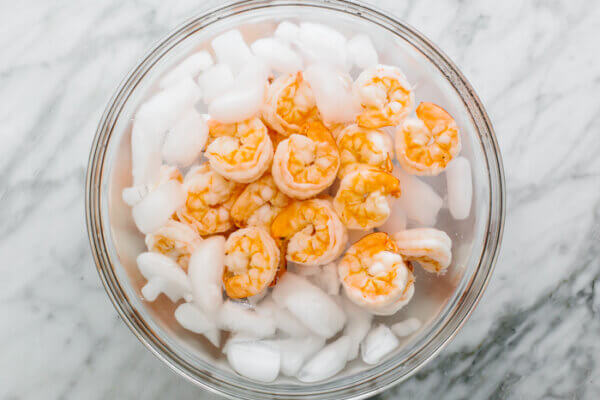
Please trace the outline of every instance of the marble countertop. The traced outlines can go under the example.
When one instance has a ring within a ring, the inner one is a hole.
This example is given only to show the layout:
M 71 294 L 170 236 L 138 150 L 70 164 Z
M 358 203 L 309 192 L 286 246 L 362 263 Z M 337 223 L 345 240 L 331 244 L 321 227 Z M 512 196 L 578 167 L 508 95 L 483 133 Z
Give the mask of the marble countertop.
M 453 342 L 417 375 L 377 398 L 487 399 L 600 398 L 600 104 L 600 54 L 598 50 L 600 3 L 594 0 L 517 1 L 435 0 L 382 0 L 375 3 L 407 21 L 433 40 L 460 66 L 488 108 L 503 153 L 508 189 L 508 212 L 503 246 L 493 279 L 477 309 Z M 157 0 L 127 1 L 106 0 L 93 2 L 30 0 L 0 3 L 1 55 L 0 72 L 0 206 L 0 253 L 3 259 L 0 286 L 0 399 L 113 399 L 214 398 L 182 380 L 145 349 L 121 321 L 108 300 L 94 267 L 85 230 L 83 186 L 89 148 L 101 113 L 121 79 L 148 48 L 189 15 L 210 4 L 194 0 L 167 2 Z

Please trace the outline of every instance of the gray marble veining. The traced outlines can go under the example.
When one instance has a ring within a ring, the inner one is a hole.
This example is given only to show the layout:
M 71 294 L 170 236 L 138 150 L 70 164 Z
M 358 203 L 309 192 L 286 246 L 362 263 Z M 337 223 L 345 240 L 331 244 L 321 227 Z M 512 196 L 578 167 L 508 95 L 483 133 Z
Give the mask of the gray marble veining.
M 508 210 L 503 249 L 492 281 L 474 314 L 452 343 L 434 360 L 408 381 L 378 396 L 382 399 L 408 398 L 485 399 L 600 398 L 600 121 L 600 57 L 597 46 L 600 35 L 600 3 L 594 0 L 504 1 L 482 0 L 414 1 L 379 0 L 375 4 L 396 13 L 437 43 L 460 67 L 481 96 L 494 123 L 504 159 L 508 189 Z M 156 359 L 131 335 L 110 304 L 95 272 L 85 232 L 83 194 L 85 168 L 95 126 L 115 87 L 146 49 L 190 14 L 217 2 L 147 0 L 131 2 L 109 0 L 90 2 L 28 0 L 19 2 L 0 1 L 0 101 L 0 250 L 3 274 L 0 280 L 0 399 L 214 398 L 182 380 Z

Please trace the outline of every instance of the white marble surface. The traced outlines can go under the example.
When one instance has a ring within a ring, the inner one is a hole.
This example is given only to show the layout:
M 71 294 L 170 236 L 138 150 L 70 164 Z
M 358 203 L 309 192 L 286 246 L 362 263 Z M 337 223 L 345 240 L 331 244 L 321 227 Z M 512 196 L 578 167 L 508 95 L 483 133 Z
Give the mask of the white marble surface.
M 600 107 L 600 60 L 598 41 L 600 34 L 600 4 L 597 0 L 499 1 L 382 0 L 376 3 L 408 21 L 442 47 L 466 74 L 487 106 L 496 130 L 505 161 L 509 206 L 503 249 L 489 288 L 469 322 L 440 356 L 409 381 L 379 396 L 383 399 L 402 398 L 487 399 L 600 398 Z M 168 2 L 156 0 L 130 1 L 105 0 L 96 2 L 28 0 L 0 2 L 0 137 L 0 248 L 2 271 L 0 286 L 0 399 L 114 399 L 213 398 L 179 378 L 147 351 L 124 326 L 105 295 L 93 265 L 85 231 L 83 189 L 89 146 L 102 110 L 125 73 L 153 43 L 205 3 L 195 0 Z

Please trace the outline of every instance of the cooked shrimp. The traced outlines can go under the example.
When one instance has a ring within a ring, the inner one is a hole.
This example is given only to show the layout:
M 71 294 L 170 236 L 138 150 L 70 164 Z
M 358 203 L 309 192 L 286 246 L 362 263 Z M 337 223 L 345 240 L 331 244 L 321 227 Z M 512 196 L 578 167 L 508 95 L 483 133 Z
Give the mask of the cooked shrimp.
M 460 151 L 461 145 L 458 127 L 453 118 L 442 108 L 432 103 L 423 102 L 419 104 L 416 110 L 417 119 L 406 119 L 396 133 L 396 151 L 399 162 L 407 172 L 418 175 L 438 175 Z
M 241 183 L 247 183 L 257 179 L 268 169 L 273 157 L 273 146 L 266 127 L 259 118 L 254 118 L 238 123 L 224 124 L 214 120 L 209 120 L 209 134 L 212 140 L 206 150 L 205 154 L 214 170 L 226 178 Z
M 452 257 L 451 250 L 452 246 L 452 242 L 450 238 L 445 232 L 431 228 L 421 228 L 417 229 L 411 229 L 399 232 L 393 235 L 396 245 L 398 246 L 399 252 L 405 259 L 418 262 L 426 271 L 439 274 L 444 273 L 450 264 Z
M 290 198 L 278 190 L 272 177 L 270 174 L 266 174 L 258 180 L 249 184 L 235 201 L 231 210 L 231 214 L 233 221 L 238 227 L 257 226 L 270 230 L 271 224 L 276 215 L 291 202 Z
M 398 254 L 398 248 L 394 242 L 386 233 L 376 232 L 366 236 L 349 248 L 338 265 L 338 272 L 347 297 L 356 304 L 377 315 L 392 315 L 409 302 L 414 293 L 414 278 L 411 266 L 403 261 L 402 256 Z
M 312 199 L 303 201 L 296 201 L 288 206 L 275 217 L 271 227 L 271 232 L 274 237 L 287 244 L 287 252 L 286 256 L 288 261 L 304 265 L 321 265 L 329 263 L 338 257 L 344 249 L 347 239 L 347 233 L 346 229 L 333 209 L 329 200 L 323 199 Z
M 347 173 L 342 180 L 333 202 L 333 206 L 343 223 L 350 229 L 358 229 L 367 230 L 384 224 L 390 215 L 389 196 L 399 197 L 401 192 L 400 187 L 400 181 L 393 175 L 378 168 L 364 164 L 353 164 L 347 167 Z
M 304 126 L 303 135 L 294 134 L 279 144 L 275 153 L 272 170 L 272 175 L 277 186 L 282 192 L 291 197 L 298 199 L 304 199 L 312 197 L 326 189 L 334 182 L 340 163 L 340 159 L 336 143 L 327 128 L 320 121 L 313 121 Z
M 146 235 L 145 242 L 149 251 L 157 252 L 165 255 L 176 261 L 183 269 L 187 271 L 190 256 L 195 250 L 202 240 L 198 233 L 188 225 L 174 220 L 169 220 L 166 225 L 160 228 L 154 233 Z
M 313 93 L 307 82 L 303 79 L 302 72 L 279 76 L 269 87 L 265 103 L 262 113 L 262 117 L 266 124 L 276 131 L 285 136 L 295 133 L 300 133 L 304 124 L 317 116 L 317 110 Z
M 191 226 L 201 235 L 206 235 L 229 231 L 233 226 L 230 211 L 243 186 L 237 183 L 228 180 L 211 169 L 209 165 L 206 163 L 190 169 L 185 178 L 183 184 L 187 194 L 187 198 L 183 208 L 176 212 L 177 219 Z
M 353 89 L 363 108 L 362 112 L 357 117 L 357 125 L 368 128 L 378 128 L 386 126 L 396 126 L 411 112 L 414 105 L 414 95 L 411 87 L 403 73 L 397 67 L 385 65 L 377 65 L 362 72 L 355 81 Z
M 392 172 L 393 166 L 392 162 L 393 156 L 393 144 L 389 135 L 385 132 L 378 130 L 363 128 L 356 125 L 350 125 L 340 131 L 336 137 L 341 163 L 338 176 L 342 178 L 346 166 L 353 163 L 361 163 L 371 165 L 380 169 L 386 172 Z
M 223 275 L 223 284 L 228 296 L 232 298 L 242 298 L 255 295 L 263 291 L 273 280 L 278 270 L 280 259 L 280 252 L 275 241 L 265 229 L 257 227 L 248 227 L 236 231 L 230 235 L 225 244 L 225 267 Z

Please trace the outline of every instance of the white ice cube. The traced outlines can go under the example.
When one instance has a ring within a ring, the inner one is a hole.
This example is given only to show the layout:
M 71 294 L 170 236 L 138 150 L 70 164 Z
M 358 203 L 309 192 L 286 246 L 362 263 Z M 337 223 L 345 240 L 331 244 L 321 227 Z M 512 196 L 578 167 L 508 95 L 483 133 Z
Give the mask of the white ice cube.
M 330 295 L 337 295 L 339 292 L 340 282 L 337 271 L 337 267 L 335 263 L 331 263 L 324 266 L 318 267 L 320 268 L 319 272 L 311 277 L 311 281 L 314 283 L 325 292 Z
M 147 128 L 164 133 L 176 123 L 185 112 L 199 101 L 202 95 L 201 91 L 197 84 L 190 78 L 183 78 L 173 85 L 161 91 L 149 99 L 148 101 L 141 105 L 135 116 L 135 121 L 141 121 Z
M 300 381 L 310 383 L 320 381 L 332 377 L 341 371 L 346 364 L 348 352 L 351 344 L 350 337 L 343 336 L 326 346 L 310 359 L 300 370 L 297 376 Z
M 210 103 L 214 98 L 230 89 L 234 83 L 234 76 L 229 66 L 225 64 L 218 64 L 209 68 L 200 75 L 198 79 L 198 84 L 203 92 L 203 98 L 206 103 Z
M 404 337 L 409 336 L 419 330 L 422 324 L 419 319 L 415 318 L 409 318 L 407 319 L 392 325 L 391 328 L 392 332 L 399 337 Z
M 272 382 L 278 376 L 280 368 L 280 353 L 275 347 L 258 341 L 254 342 L 236 342 L 228 345 L 227 354 L 227 358 L 232 368 L 239 374 L 250 379 L 262 382 Z
M 343 328 L 346 318 L 345 314 L 338 304 L 330 298 L 327 294 L 304 278 L 298 275 L 289 272 L 283 275 L 273 290 L 272 295 L 275 302 L 281 307 L 287 308 L 293 315 L 312 331 L 317 334 L 326 338 L 332 337 Z
M 447 188 L 448 198 L 447 196 L 449 210 L 451 214 L 455 219 L 459 220 L 467 218 L 470 212 L 472 197 L 472 186 L 471 167 L 469 161 L 463 157 L 459 157 L 450 162 L 445 171 L 446 175 Z
M 311 357 L 325 345 L 325 340 L 324 338 L 312 335 L 308 335 L 307 337 L 270 340 L 265 340 L 264 342 L 274 346 L 278 349 L 281 355 L 281 374 L 288 376 L 295 376 L 298 372 L 305 361 Z
M 372 329 L 361 344 L 361 355 L 364 362 L 371 365 L 376 364 L 393 351 L 400 344 L 397 338 L 387 326 L 380 324 L 380 325 Z
M 175 302 L 182 298 L 190 299 L 191 286 L 187 276 L 175 261 L 163 254 L 151 252 L 146 252 L 139 255 L 136 260 L 138 268 L 141 273 L 148 281 L 141 291 L 145 299 L 149 301 L 154 301 L 160 293 L 164 293 L 171 301 Z
M 325 25 L 315 23 L 305 22 L 300 24 L 298 36 L 297 45 L 310 63 L 324 63 L 336 68 L 347 71 L 349 67 L 349 62 L 346 47 L 347 38 L 339 32 Z
M 415 221 L 425 227 L 431 227 L 435 225 L 437 219 L 437 215 L 443 204 L 442 198 L 436 193 L 432 187 L 418 178 L 407 173 L 398 167 L 394 167 L 394 175 L 400 179 L 402 193 L 400 199 L 401 206 L 405 211 L 409 220 Z
M 282 21 L 277 27 L 274 33 L 275 37 L 289 44 L 295 43 L 298 39 L 299 35 L 299 27 L 295 24 L 291 22 L 287 21 Z
M 347 318 L 347 323 L 344 329 L 343 335 L 350 337 L 351 343 L 348 353 L 348 361 L 355 359 L 358 355 L 360 344 L 371 328 L 372 318 L 372 314 L 359 307 L 346 298 L 344 296 L 343 301 L 343 305 Z
M 186 197 L 185 191 L 180 183 L 174 180 L 169 180 L 159 186 L 154 190 L 149 193 L 137 204 L 132 209 L 132 213 L 135 224 L 142 233 L 148 234 L 152 233 L 165 224 L 176 210 L 184 204 Z
M 220 341 L 220 333 L 216 324 L 215 321 L 210 318 L 198 308 L 198 307 L 191 303 L 183 303 L 177 307 L 174 314 L 175 318 L 182 327 L 195 333 L 202 334 L 216 347 L 219 347 Z
M 182 166 L 188 166 L 198 159 L 205 145 L 208 138 L 208 127 L 206 121 L 196 109 L 192 106 L 181 118 L 167 133 L 162 149 L 162 157 L 165 162 Z
M 343 73 L 328 65 L 324 64 L 315 64 L 308 67 L 303 74 L 304 77 L 311 87 L 315 96 L 315 101 L 323 119 L 327 123 L 349 122 L 353 120 L 360 111 L 360 105 L 356 98 L 352 92 L 352 79 L 347 73 Z
M 129 187 L 123 188 L 122 194 L 122 198 L 125 203 L 131 207 L 135 206 L 137 204 L 148 194 L 150 190 L 150 186 L 145 184 Z
M 249 334 L 261 338 L 270 336 L 274 334 L 276 329 L 276 325 L 273 317 L 266 314 L 257 313 L 253 310 L 246 307 L 241 304 L 229 300 L 225 301 L 220 309 L 218 318 L 221 328 L 234 332 L 240 332 Z
M 197 247 L 190 257 L 188 268 L 188 273 L 192 286 L 192 290 L 194 302 L 200 306 L 202 310 L 210 315 L 214 315 L 223 302 L 222 297 L 222 278 L 224 266 L 225 240 L 223 236 L 217 235 L 206 239 L 199 243 Z
M 258 113 L 263 104 L 268 70 L 264 63 L 253 56 L 249 60 L 237 77 L 233 88 L 226 92 L 216 97 L 209 105 L 208 111 L 211 118 L 224 123 L 232 123 L 242 121 L 252 117 Z
M 390 215 L 384 224 L 378 227 L 378 231 L 387 232 L 385 233 L 392 234 L 402 231 L 406 229 L 407 221 L 407 215 L 403 208 L 401 199 L 394 198 L 390 200 Z
M 347 50 L 350 61 L 352 64 L 362 69 L 374 66 L 378 64 L 378 55 L 369 36 L 362 34 L 358 34 L 350 39 L 347 44 Z
M 212 40 L 211 45 L 216 55 L 218 62 L 226 64 L 230 67 L 235 74 L 239 72 L 245 65 L 248 59 L 252 57 L 252 54 L 243 37 L 238 30 L 230 30 L 218 36 Z
M 256 309 L 257 313 L 266 313 L 272 317 L 276 323 L 277 329 L 286 334 L 293 337 L 303 337 L 310 334 L 310 330 L 305 326 L 287 310 L 277 305 L 271 298 L 267 298 L 260 303 Z
M 251 46 L 253 53 L 267 64 L 271 68 L 275 71 L 284 74 L 296 72 L 302 69 L 302 58 L 285 43 L 275 38 L 263 38 L 255 41 Z
M 184 78 L 194 78 L 197 74 L 213 65 L 212 55 L 206 51 L 200 51 L 189 56 L 168 72 L 161 80 L 159 85 L 162 89 L 170 86 Z
M 143 184 L 155 184 L 159 176 L 161 161 L 161 150 L 165 133 L 178 121 L 182 114 L 200 100 L 201 92 L 197 85 L 190 78 L 184 78 L 175 84 L 151 97 L 148 101 L 141 105 L 134 118 L 131 137 L 132 155 L 132 173 L 135 186 Z
M 288 263 L 289 270 L 290 270 L 299 274 L 299 275 L 306 276 L 311 276 L 320 273 L 320 269 L 321 267 L 316 265 L 314 266 L 306 266 L 298 264 L 293 263 L 289 262 L 291 263 Z

